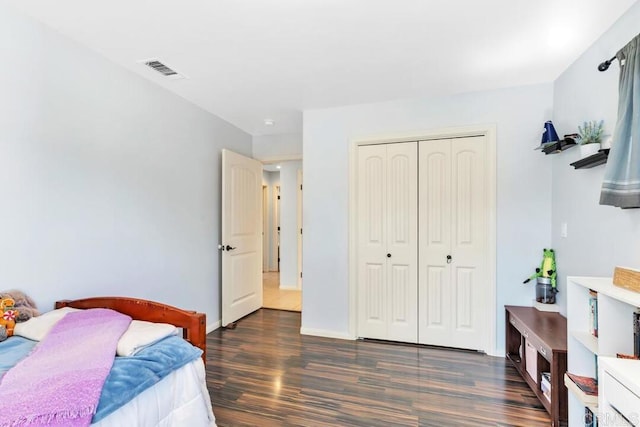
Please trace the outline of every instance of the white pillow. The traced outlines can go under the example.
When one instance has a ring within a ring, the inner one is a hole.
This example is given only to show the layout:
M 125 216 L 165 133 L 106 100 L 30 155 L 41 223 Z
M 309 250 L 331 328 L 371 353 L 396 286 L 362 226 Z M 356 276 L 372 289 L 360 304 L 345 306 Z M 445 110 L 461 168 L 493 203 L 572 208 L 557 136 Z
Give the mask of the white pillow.
M 64 307 L 62 308 L 53 310 L 36 317 L 34 317 L 24 322 L 16 323 L 14 330 L 14 334 L 31 340 L 40 341 L 46 336 L 52 327 L 68 313 L 80 310 L 69 307 Z
M 155 343 L 168 336 L 178 334 L 178 328 L 171 324 L 133 320 L 118 342 L 116 352 L 118 356 L 132 356 L 144 348 Z M 25 322 L 17 323 L 14 329 L 14 334 L 31 340 L 40 341 L 48 334 L 52 327 L 68 313 L 80 310 L 70 307 L 64 307 L 64 308 L 53 310 L 32 318 Z
M 146 347 L 155 343 L 166 337 L 178 334 L 178 329 L 173 325 L 162 323 L 156 323 L 144 321 L 133 320 L 126 331 L 121 337 L 118 343 L 116 351 L 118 356 L 132 356 Z

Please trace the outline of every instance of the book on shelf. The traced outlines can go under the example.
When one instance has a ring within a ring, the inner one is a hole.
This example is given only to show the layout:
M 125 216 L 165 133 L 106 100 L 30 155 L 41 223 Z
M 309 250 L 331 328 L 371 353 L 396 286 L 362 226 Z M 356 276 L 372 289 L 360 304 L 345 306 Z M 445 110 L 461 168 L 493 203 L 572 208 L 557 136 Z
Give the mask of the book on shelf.
M 597 292 L 590 289 L 589 292 L 589 300 L 590 318 L 589 316 L 590 322 L 590 332 L 593 336 L 598 337 L 598 325 L 597 304 L 598 306 Z
M 540 383 L 541 390 L 543 394 L 548 401 L 551 401 L 551 391 L 550 372 L 542 372 L 541 375 L 541 385 Z
M 640 358 L 640 309 L 636 309 L 633 314 L 633 327 L 634 349 L 634 355 L 636 358 Z
M 597 417 L 589 407 L 585 407 L 584 422 L 585 427 L 597 427 Z
M 633 355 L 620 353 L 616 353 L 616 358 L 625 359 L 637 360 L 639 359 L 637 356 Z
M 598 396 L 598 384 L 596 379 L 591 377 L 581 376 L 566 372 L 566 374 L 571 380 L 581 391 L 587 395 L 594 396 Z

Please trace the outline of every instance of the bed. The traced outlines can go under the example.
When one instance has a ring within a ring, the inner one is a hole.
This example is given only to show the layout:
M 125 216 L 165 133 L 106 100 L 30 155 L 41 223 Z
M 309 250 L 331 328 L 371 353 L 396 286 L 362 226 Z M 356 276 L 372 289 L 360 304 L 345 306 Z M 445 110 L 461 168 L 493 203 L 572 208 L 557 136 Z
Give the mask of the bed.
M 91 425 L 105 427 L 129 425 L 144 426 L 215 426 L 215 421 L 206 384 L 205 364 L 206 360 L 206 320 L 204 314 L 185 310 L 156 302 L 139 299 L 120 297 L 99 297 L 76 300 L 63 300 L 55 303 L 55 309 L 69 310 L 74 309 L 107 308 L 129 316 L 134 320 L 175 325 L 182 333 L 182 337 L 194 347 L 186 345 L 179 337 L 174 336 L 168 337 L 142 351 L 135 356 L 123 358 L 117 362 L 139 362 L 138 355 L 143 359 L 146 352 L 159 351 L 155 348 L 162 348 L 166 351 L 171 351 L 175 348 L 188 347 L 195 356 L 174 370 L 163 374 L 162 378 L 120 406 L 97 419 L 95 415 Z M 199 358 L 193 347 L 203 350 Z M 106 382 L 99 403 L 105 398 Z M 29 341 L 18 335 L 14 341 L 22 340 Z M 116 366 L 115 361 L 110 376 L 113 376 Z M 0 345 L 10 342 L 12 337 Z M 101 415 L 100 406 L 97 415 Z

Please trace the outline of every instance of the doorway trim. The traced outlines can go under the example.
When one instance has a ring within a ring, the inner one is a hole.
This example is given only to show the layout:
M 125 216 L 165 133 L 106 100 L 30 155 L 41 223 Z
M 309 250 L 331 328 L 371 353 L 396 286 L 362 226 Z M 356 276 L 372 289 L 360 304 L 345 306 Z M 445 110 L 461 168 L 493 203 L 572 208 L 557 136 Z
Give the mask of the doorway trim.
M 487 145 L 487 208 L 488 246 L 487 263 L 487 278 L 489 282 L 488 311 L 486 330 L 488 335 L 486 347 L 482 349 L 487 355 L 498 356 L 496 347 L 497 307 L 496 261 L 497 257 L 497 227 L 496 220 L 497 210 L 496 177 L 497 173 L 496 124 L 485 124 L 437 129 L 365 138 L 352 139 L 349 148 L 349 284 L 349 336 L 357 340 L 358 297 L 357 292 L 357 261 L 358 257 L 357 250 L 357 151 L 359 146 L 390 143 L 456 138 L 474 136 L 485 136 Z

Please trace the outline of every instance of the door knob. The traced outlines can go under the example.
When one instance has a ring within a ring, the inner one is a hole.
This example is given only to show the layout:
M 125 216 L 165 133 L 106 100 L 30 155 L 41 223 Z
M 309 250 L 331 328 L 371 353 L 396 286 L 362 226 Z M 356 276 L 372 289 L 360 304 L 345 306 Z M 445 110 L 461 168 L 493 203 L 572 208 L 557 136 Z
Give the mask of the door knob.
M 236 249 L 236 247 L 231 247 L 233 246 L 220 244 L 219 243 L 218 248 L 219 250 L 224 251 L 228 251 Z
M 447 255 L 446 258 L 447 262 L 446 260 L 447 264 L 450 264 L 452 261 L 452 257 L 451 255 Z
M 386 256 L 389 258 L 391 258 L 391 254 L 389 253 L 388 252 Z

